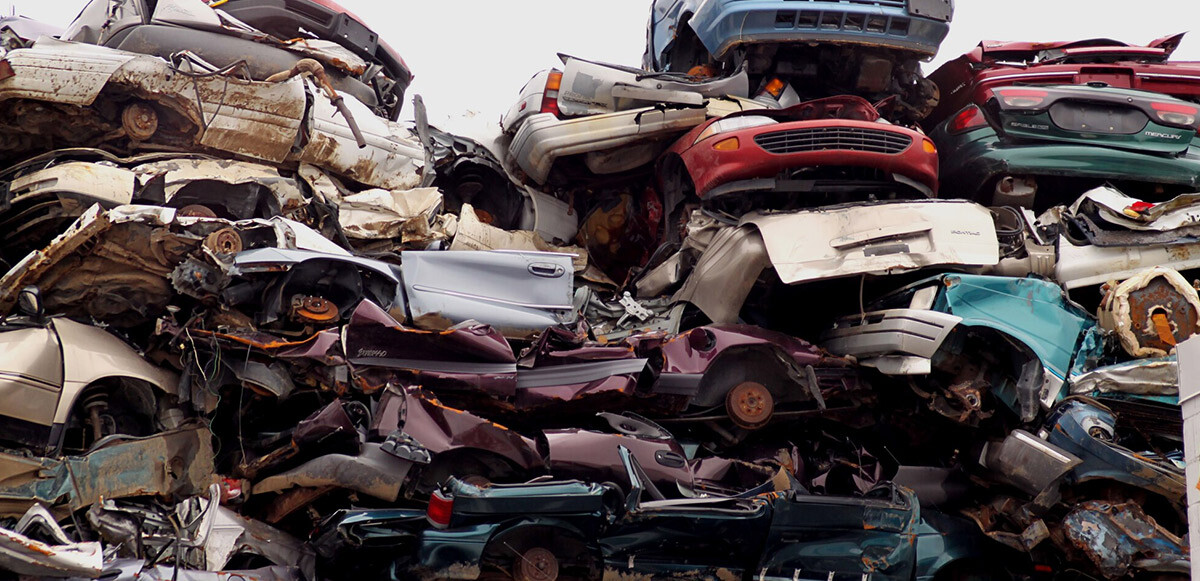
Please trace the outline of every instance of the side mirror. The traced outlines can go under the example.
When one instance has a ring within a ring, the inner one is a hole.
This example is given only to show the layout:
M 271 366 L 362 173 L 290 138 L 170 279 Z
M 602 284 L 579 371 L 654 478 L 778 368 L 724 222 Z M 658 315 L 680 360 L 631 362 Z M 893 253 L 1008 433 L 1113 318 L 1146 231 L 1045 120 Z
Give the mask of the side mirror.
M 40 323 L 44 320 L 44 306 L 40 298 L 40 290 L 35 286 L 27 286 L 19 291 L 17 305 L 20 312 L 25 315 Z

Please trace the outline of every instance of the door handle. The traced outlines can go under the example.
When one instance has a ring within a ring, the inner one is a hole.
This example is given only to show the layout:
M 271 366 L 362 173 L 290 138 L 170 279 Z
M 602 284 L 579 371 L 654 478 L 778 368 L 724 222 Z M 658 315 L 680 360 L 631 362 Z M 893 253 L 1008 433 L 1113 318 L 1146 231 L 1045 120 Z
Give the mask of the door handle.
M 528 271 L 533 275 L 546 278 L 557 278 L 561 276 L 565 273 L 565 269 L 561 266 L 553 263 L 533 263 L 528 266 Z

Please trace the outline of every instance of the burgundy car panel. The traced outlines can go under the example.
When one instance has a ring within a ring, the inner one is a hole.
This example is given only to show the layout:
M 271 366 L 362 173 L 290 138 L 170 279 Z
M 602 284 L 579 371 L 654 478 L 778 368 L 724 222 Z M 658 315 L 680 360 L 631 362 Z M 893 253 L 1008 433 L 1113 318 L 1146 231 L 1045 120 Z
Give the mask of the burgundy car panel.
M 559 478 L 573 478 L 599 482 L 608 481 L 615 482 L 628 489 L 629 483 L 618 452 L 618 446 L 626 446 L 637 459 L 656 486 L 664 490 L 676 490 L 679 484 L 691 489 L 693 482 L 692 471 L 681 446 L 672 438 L 646 438 L 578 429 L 544 430 L 548 446 L 547 460 L 552 474 Z
M 986 41 L 970 51 L 944 64 L 927 77 L 940 87 L 941 97 L 939 104 L 922 123 L 927 128 L 935 127 L 968 105 L 985 103 L 991 97 L 991 88 L 1016 84 L 1071 84 L 1104 83 L 1109 86 L 1161 93 L 1186 100 L 1194 100 L 1200 96 L 1200 62 L 1162 62 L 1180 40 L 1177 35 L 1150 43 L 1149 47 L 1135 47 L 1107 39 L 1046 43 L 1013 42 L 1001 43 Z M 1032 62 L 1045 51 L 1074 51 L 1070 63 L 1055 58 L 1045 62 Z M 1146 49 L 1160 56 L 1141 54 L 1133 49 Z
M 444 405 L 430 392 L 414 388 L 405 388 L 403 393 L 390 389 L 383 393 L 369 433 L 372 438 L 382 438 L 399 428 L 435 455 L 462 449 L 476 449 L 500 455 L 519 467 L 527 470 L 544 468 L 544 463 L 537 451 L 535 442 L 505 427 L 470 413 Z

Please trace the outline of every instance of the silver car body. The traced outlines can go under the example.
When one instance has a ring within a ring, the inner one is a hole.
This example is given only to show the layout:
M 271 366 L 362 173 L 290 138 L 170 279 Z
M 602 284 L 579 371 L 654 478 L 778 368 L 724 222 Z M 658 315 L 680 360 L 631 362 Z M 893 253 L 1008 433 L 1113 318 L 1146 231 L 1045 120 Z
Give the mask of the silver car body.
M 669 144 L 669 138 L 682 133 L 711 117 L 719 117 L 744 109 L 761 108 L 765 105 L 746 99 L 750 90 L 745 70 L 726 78 L 705 82 L 688 81 L 683 77 L 657 76 L 635 69 L 585 60 L 563 55 L 564 66 L 556 102 L 559 114 L 540 112 L 550 71 L 539 72 L 523 88 L 520 97 L 502 121 L 503 132 L 514 135 L 509 146 L 509 163 L 519 167 L 533 183 L 545 184 L 556 159 L 566 156 L 588 154 L 585 162 L 592 173 L 605 174 L 626 171 L 653 161 Z
M 178 377 L 175 373 L 152 365 L 130 347 L 102 329 L 63 318 L 51 318 L 43 325 L 22 325 L 0 330 L 0 352 L 5 354 L 0 371 L 0 398 L 5 404 L 1 421 L 7 425 L 21 424 L 45 433 L 49 447 L 57 446 L 56 436 L 68 420 L 77 398 L 84 389 L 101 381 L 115 379 L 133 379 L 150 385 L 163 394 L 177 394 Z
M 573 322 L 577 316 L 573 305 L 573 255 L 560 253 L 505 251 L 407 251 L 402 254 L 402 265 L 396 266 L 381 261 L 345 255 L 301 250 L 265 248 L 241 252 L 235 259 L 235 269 L 244 274 L 279 272 L 309 261 L 335 261 L 348 264 L 377 273 L 395 285 L 390 297 L 376 297 L 386 303 L 381 305 L 399 319 L 403 318 L 421 329 L 442 330 L 468 320 L 474 320 L 494 327 L 507 337 L 526 338 L 551 326 Z

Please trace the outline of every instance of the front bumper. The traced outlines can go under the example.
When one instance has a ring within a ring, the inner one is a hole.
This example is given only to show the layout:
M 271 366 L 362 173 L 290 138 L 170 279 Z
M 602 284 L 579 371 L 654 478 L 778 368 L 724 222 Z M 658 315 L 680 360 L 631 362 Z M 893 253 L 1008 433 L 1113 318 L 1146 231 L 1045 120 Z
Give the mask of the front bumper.
M 742 44 L 774 43 L 843 43 L 911 51 L 924 56 L 933 56 L 949 31 L 948 22 L 912 15 L 903 7 L 872 4 L 852 4 L 841 2 L 799 2 L 775 0 L 710 1 L 688 21 L 713 58 L 722 59 L 732 49 Z
M 855 356 L 861 364 L 878 368 L 882 373 L 900 375 L 928 374 L 932 368 L 931 359 L 953 328 L 961 322 L 963 318 L 936 311 L 919 309 L 891 309 L 844 317 L 836 322 L 835 327 L 823 336 L 823 346 L 832 353 Z
M 841 120 L 819 120 L 782 123 L 722 133 L 705 139 L 681 153 L 682 160 L 695 185 L 696 194 L 703 199 L 720 186 L 737 181 L 773 177 L 785 170 L 805 167 L 838 166 L 872 168 L 891 174 L 899 174 L 926 187 L 935 196 L 938 188 L 938 161 L 936 152 L 925 151 L 923 135 L 911 130 L 881 123 Z M 720 151 L 712 146 L 736 137 L 740 146 L 736 150 Z

